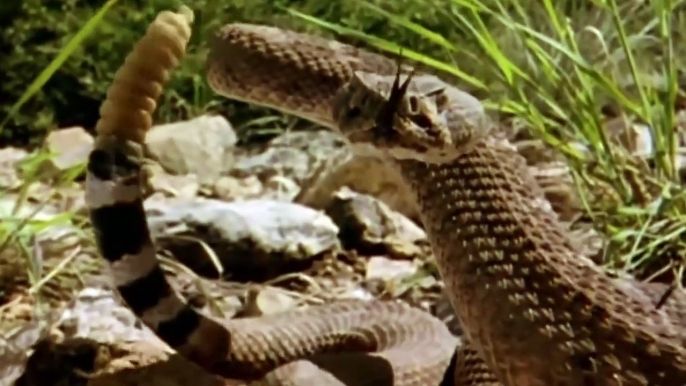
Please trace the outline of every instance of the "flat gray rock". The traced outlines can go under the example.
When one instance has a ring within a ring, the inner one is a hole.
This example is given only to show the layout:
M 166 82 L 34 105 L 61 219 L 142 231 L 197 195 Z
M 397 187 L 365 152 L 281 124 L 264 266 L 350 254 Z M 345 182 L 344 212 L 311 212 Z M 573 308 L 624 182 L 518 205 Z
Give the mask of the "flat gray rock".
M 254 274 L 258 277 L 270 276 L 293 263 L 305 262 L 322 253 L 339 249 L 338 227 L 322 212 L 294 203 L 261 199 L 227 202 L 209 199 L 171 200 L 146 204 L 151 230 L 162 246 L 171 250 L 177 258 L 197 272 L 211 274 L 216 273 L 210 260 L 203 253 L 197 242 L 189 241 L 189 237 L 201 240 L 210 246 L 221 262 L 225 270 L 233 277 Z

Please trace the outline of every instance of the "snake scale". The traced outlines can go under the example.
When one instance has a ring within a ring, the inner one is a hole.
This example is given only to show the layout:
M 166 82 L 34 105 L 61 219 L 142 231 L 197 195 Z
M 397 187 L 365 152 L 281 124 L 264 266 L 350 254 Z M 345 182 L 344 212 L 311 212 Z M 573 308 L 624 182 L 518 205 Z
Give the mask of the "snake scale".
M 430 75 L 410 76 L 393 61 L 340 43 L 271 27 L 242 24 L 227 24 L 213 40 L 207 61 L 208 83 L 223 96 L 280 109 L 338 130 L 352 143 L 374 147 L 384 155 L 389 168 L 397 169 L 414 195 L 452 303 L 465 332 L 467 344 L 460 346 L 447 367 L 456 342 L 438 320 L 409 306 L 382 302 L 346 302 L 253 320 L 216 321 L 193 310 L 172 291 L 158 265 L 142 205 L 140 160 L 146 132 L 152 124 L 151 114 L 170 70 L 182 59 L 190 34 L 189 18 L 163 11 L 117 73 L 101 110 L 97 142 L 89 158 L 86 196 L 101 255 L 109 262 L 120 293 L 135 313 L 174 349 L 211 371 L 247 385 L 416 385 L 420 386 L 557 385 L 686 385 L 686 340 L 684 294 L 680 289 L 660 309 L 654 306 L 662 287 L 625 279 L 611 279 L 576 249 L 523 166 L 525 161 L 507 141 L 499 138 L 476 99 Z

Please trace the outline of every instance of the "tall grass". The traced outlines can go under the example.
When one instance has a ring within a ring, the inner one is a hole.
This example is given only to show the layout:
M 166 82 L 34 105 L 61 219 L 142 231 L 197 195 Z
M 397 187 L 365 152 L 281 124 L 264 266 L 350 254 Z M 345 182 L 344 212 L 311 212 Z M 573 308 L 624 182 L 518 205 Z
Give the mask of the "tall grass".
M 609 270 L 629 271 L 644 277 L 669 272 L 661 279 L 670 280 L 683 277 L 680 256 L 686 249 L 682 241 L 686 225 L 684 214 L 686 204 L 679 180 L 674 130 L 678 88 L 678 48 L 683 47 L 685 19 L 674 10 L 683 6 L 683 1 L 619 2 L 615 0 L 597 1 L 543 1 L 534 3 L 515 0 L 448 0 L 439 12 L 445 12 L 454 22 L 454 28 L 464 33 L 465 40 L 452 42 L 405 17 L 392 14 L 375 5 L 360 1 L 359 5 L 433 44 L 438 49 L 449 52 L 455 63 L 437 59 L 435 55 L 404 49 L 408 57 L 457 78 L 456 80 L 489 96 L 484 103 L 492 112 L 508 119 L 508 123 L 518 125 L 558 151 L 571 169 L 586 213 L 609 241 L 604 250 L 604 262 Z M 647 125 L 652 138 L 653 154 L 648 165 L 608 138 L 602 108 L 609 105 L 630 121 Z M 369 36 L 343 25 L 326 21 L 291 9 L 290 14 L 328 30 L 361 39 L 380 50 L 397 54 L 399 45 L 375 36 Z M 600 187 L 615 198 L 598 205 L 592 193 Z M 648 204 L 641 200 L 652 189 Z
M 30 191 L 45 179 L 42 166 L 53 156 L 44 147 L 31 154 L 21 162 L 20 172 L 23 183 L 16 192 L 12 187 L 0 188 L 0 197 L 16 196 L 12 206 L 8 200 L 0 201 L 0 277 L 2 281 L 0 288 L 0 299 L 11 296 L 12 286 L 22 284 L 25 276 L 28 285 L 27 294 L 34 298 L 36 314 L 43 315 L 47 310 L 43 297 L 44 290 L 50 291 L 50 281 L 65 271 L 65 266 L 75 257 L 74 253 L 60 262 L 45 263 L 51 256 L 44 256 L 43 251 L 38 241 L 42 232 L 54 227 L 67 227 L 87 243 L 91 236 L 84 231 L 85 218 L 72 212 L 50 215 L 42 212 L 49 203 L 54 201 L 54 193 L 59 189 L 73 183 L 79 175 L 83 173 L 85 165 L 77 165 L 50 177 L 54 189 L 38 203 L 30 203 Z M 24 103 L 36 95 L 50 78 L 80 45 L 96 28 L 108 10 L 116 4 L 118 0 L 109 0 L 62 49 L 51 63 L 38 75 L 12 107 L 9 113 L 0 124 L 0 133 L 11 117 L 17 113 Z M 72 283 L 74 291 L 78 285 Z M 6 305 L 0 303 L 0 310 Z M 15 330 L 20 326 L 12 325 Z

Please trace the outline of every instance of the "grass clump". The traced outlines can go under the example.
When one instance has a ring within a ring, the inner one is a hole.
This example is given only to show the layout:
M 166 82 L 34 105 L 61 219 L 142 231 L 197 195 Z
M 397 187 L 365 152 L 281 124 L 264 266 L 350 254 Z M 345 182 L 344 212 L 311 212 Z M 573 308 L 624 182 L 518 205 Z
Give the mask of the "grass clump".
M 374 13 L 385 15 L 392 24 L 400 25 L 433 45 L 435 49 L 422 52 L 412 51 L 412 58 L 455 76 L 462 82 L 488 97 L 485 103 L 505 123 L 524 129 L 556 150 L 571 169 L 586 217 L 607 239 L 601 261 L 610 271 L 627 271 L 643 278 L 659 277 L 661 281 L 681 283 L 682 266 L 685 202 L 679 174 L 678 137 L 674 135 L 677 124 L 677 108 L 681 102 L 679 78 L 686 20 L 676 10 L 683 7 L 683 1 L 619 2 L 615 0 L 595 1 L 544 1 L 540 4 L 513 0 L 447 0 L 441 9 L 465 39 L 454 40 L 427 29 L 411 19 L 362 2 L 358 4 Z M 646 142 L 652 153 L 644 159 L 613 141 L 606 125 L 613 114 L 631 123 L 647 125 L 652 140 Z M 326 28 L 359 37 L 382 50 L 397 52 L 398 44 L 372 36 L 366 36 L 340 23 L 333 23 L 292 10 L 292 14 Z

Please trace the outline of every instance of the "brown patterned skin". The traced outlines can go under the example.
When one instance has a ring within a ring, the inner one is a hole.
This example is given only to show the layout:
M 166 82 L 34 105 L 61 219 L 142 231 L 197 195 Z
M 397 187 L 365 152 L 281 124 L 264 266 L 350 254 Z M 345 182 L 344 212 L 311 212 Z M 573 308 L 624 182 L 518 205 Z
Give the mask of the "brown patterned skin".
M 183 57 L 191 32 L 188 16 L 163 11 L 120 68 L 101 108 L 101 118 L 97 126 L 98 137 L 87 166 L 86 200 L 100 253 L 109 264 L 118 291 L 136 315 L 162 339 L 180 353 L 210 371 L 231 380 L 231 385 L 276 386 L 435 386 L 442 379 L 451 354 L 458 342 L 443 323 L 429 314 L 401 303 L 391 302 L 346 301 L 258 318 L 217 321 L 194 310 L 169 285 L 157 260 L 155 248 L 148 227 L 143 204 L 142 149 L 157 101 L 170 72 Z
M 206 67 L 208 84 L 219 94 L 228 98 L 270 107 L 296 115 L 330 128 L 334 128 L 330 110 L 331 102 L 336 92 L 351 79 L 353 72 L 359 70 L 391 75 L 396 72 L 396 63 L 391 59 L 334 41 L 268 26 L 239 23 L 226 25 L 212 37 Z M 279 69 L 275 74 L 272 69 Z
M 453 384 L 478 386 L 495 385 L 686 385 L 686 330 L 684 326 L 684 293 L 679 289 L 662 308 L 656 309 L 656 294 L 665 287 L 648 286 L 631 279 L 612 279 L 576 249 L 526 169 L 522 158 L 507 142 L 492 134 L 493 126 L 472 124 L 481 120 L 479 110 L 465 109 L 465 104 L 475 106 L 474 100 L 445 83 L 422 74 L 402 87 L 384 71 L 355 71 L 376 65 L 337 43 L 325 43 L 320 39 L 268 27 L 233 24 L 226 27 L 214 43 L 208 61 L 208 81 L 222 95 L 272 107 L 323 123 L 347 135 L 351 142 L 374 146 L 387 156 L 389 166 L 399 171 L 413 192 L 458 317 L 470 342 L 454 360 Z M 242 52 L 250 58 L 250 66 L 245 65 L 243 55 L 229 55 L 224 52 Z M 311 43 L 315 41 L 316 51 L 308 52 Z
M 333 110 L 340 131 L 354 140 L 363 138 L 388 155 L 390 165 L 397 168 L 414 193 L 452 303 L 471 345 L 499 381 L 506 385 L 678 385 L 686 383 L 686 329 L 675 316 L 674 303 L 664 309 L 657 309 L 640 286 L 632 286 L 630 279 L 619 284 L 576 250 L 552 210 L 544 208 L 545 200 L 526 170 L 524 160 L 508 142 L 492 135 L 493 126 L 465 124 L 465 119 L 454 119 L 454 113 L 474 104 L 473 100 L 460 95 L 456 98 L 448 86 L 444 92 L 448 101 L 440 105 L 435 103 L 436 95 L 426 96 L 423 89 L 426 79 L 407 80 L 401 87 L 396 77 L 361 73 L 337 94 Z M 417 150 L 416 143 L 427 144 L 426 136 L 435 137 L 441 151 L 438 158 L 425 149 Z M 474 379 L 463 384 L 482 385 L 485 381 Z M 463 376 L 475 378 L 481 373 L 463 372 Z M 451 144 L 453 148 L 451 160 L 445 149 Z M 458 361 L 456 375 L 461 372 Z M 414 89 L 406 87 L 414 82 Z

